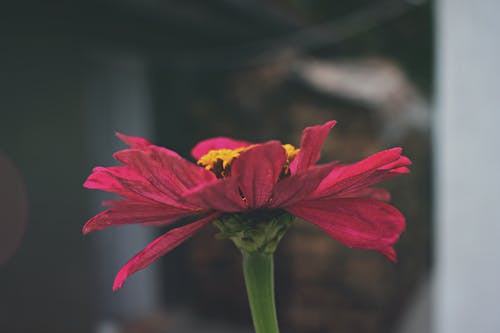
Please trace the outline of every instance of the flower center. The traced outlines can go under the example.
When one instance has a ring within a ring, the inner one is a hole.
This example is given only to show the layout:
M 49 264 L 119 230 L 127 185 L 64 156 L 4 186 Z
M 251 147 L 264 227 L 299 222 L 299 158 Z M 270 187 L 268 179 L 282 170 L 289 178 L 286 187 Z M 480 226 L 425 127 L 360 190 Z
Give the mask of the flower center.
M 256 145 L 250 145 L 250 146 L 233 149 L 221 149 L 211 150 L 200 158 L 197 162 L 198 165 L 202 166 L 216 174 L 218 178 L 221 178 L 230 176 L 231 164 L 240 154 L 240 153 L 253 148 Z M 283 167 L 282 175 L 289 175 L 289 166 L 300 150 L 289 144 L 283 144 L 282 146 L 286 153 L 287 158 Z

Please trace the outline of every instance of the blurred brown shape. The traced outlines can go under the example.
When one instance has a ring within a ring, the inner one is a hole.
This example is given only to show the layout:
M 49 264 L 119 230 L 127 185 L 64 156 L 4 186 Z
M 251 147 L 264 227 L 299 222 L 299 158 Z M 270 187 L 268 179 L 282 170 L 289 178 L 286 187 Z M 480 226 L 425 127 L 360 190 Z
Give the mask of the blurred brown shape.
M 0 151 L 0 265 L 8 261 L 20 245 L 25 228 L 28 212 L 28 204 L 23 181 L 19 172 L 11 161 L 4 155 Z
M 160 313 L 152 313 L 148 315 L 134 319 L 135 320 L 130 320 L 123 324 L 121 332 L 126 333 L 164 333 L 171 332 L 170 327 L 170 321 L 168 315 L 165 313 L 158 312 Z

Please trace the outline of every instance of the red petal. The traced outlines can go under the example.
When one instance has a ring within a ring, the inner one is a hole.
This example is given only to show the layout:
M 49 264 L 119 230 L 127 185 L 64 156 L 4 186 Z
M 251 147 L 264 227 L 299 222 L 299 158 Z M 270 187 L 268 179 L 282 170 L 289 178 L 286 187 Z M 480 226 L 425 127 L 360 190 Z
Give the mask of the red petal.
M 360 191 L 365 188 L 371 186 L 380 182 L 387 179 L 393 178 L 402 174 L 408 173 L 411 171 L 405 166 L 401 167 L 402 163 L 408 163 L 407 165 L 411 164 L 407 158 L 402 155 L 399 160 L 388 165 L 383 166 L 370 173 L 366 173 L 364 178 L 358 180 L 350 186 L 345 188 L 342 192 L 338 194 L 344 197 L 346 196 L 353 197 L 353 192 Z M 389 169 L 392 167 L 393 169 Z
M 154 226 L 165 225 L 174 222 L 181 218 L 200 212 L 171 206 L 154 204 L 136 201 L 126 200 L 113 200 L 108 202 L 112 207 L 100 213 L 89 220 L 83 227 L 83 233 L 86 234 L 93 231 L 103 229 L 112 226 L 131 224 L 156 225 Z
M 208 183 L 216 179 L 215 175 L 211 172 L 188 161 L 178 156 L 173 155 L 155 146 L 151 146 L 144 150 L 131 149 L 118 152 L 114 154 L 115 158 L 133 169 L 150 183 L 152 187 L 156 188 L 167 196 L 178 201 L 187 191 L 204 183 Z
M 380 188 L 364 188 L 359 190 L 345 193 L 343 193 L 338 197 L 347 198 L 361 198 L 365 197 L 387 202 L 391 200 L 391 197 L 390 192 L 384 189 Z
M 134 149 L 146 150 L 148 148 L 153 148 L 157 150 L 159 150 L 168 155 L 179 156 L 176 152 L 166 148 L 159 146 L 153 144 L 147 140 L 141 137 L 133 136 L 128 136 L 118 132 L 114 134 L 122 141 L 131 148 Z
M 132 148 L 143 148 L 152 145 L 149 141 L 143 138 L 135 136 L 129 136 L 116 132 L 115 134 L 119 139 Z
M 138 271 L 143 269 L 160 257 L 164 255 L 192 236 L 207 224 L 217 218 L 218 214 L 214 213 L 193 223 L 173 229 L 157 238 L 144 249 L 138 253 L 121 268 L 115 279 L 113 287 L 113 292 L 120 288 L 121 288 L 125 280 L 131 275 Z
M 379 168 L 381 170 L 390 170 L 397 169 L 399 168 L 408 166 L 412 164 L 410 159 L 405 156 L 399 156 L 399 158 L 393 162 L 385 165 Z M 402 149 L 398 147 L 394 148 L 391 149 L 394 149 Z
M 94 168 L 93 172 L 84 183 L 84 187 L 91 189 L 97 189 L 117 194 L 124 197 L 135 200 L 144 201 L 152 203 L 154 202 L 175 205 L 176 203 L 175 198 L 168 196 L 153 186 L 137 172 L 137 171 L 126 166 L 119 166 L 117 167 L 110 167 L 106 168 L 102 167 L 98 167 Z
M 226 137 L 217 137 L 202 141 L 195 145 L 191 151 L 191 155 L 197 160 L 206 154 L 211 150 L 222 149 L 234 149 L 242 147 L 246 147 L 252 144 L 252 143 L 246 141 L 236 140 Z
M 394 207 L 381 201 L 365 198 L 343 198 L 341 199 L 319 200 L 303 202 L 286 209 L 292 214 L 308 221 L 316 225 L 322 229 L 335 239 L 344 244 L 351 247 L 376 250 L 386 256 L 391 260 L 395 261 L 395 256 L 393 255 L 392 246 L 397 240 L 405 227 L 405 220 L 402 214 Z
M 209 209 L 209 208 L 223 212 L 239 212 L 245 210 L 247 207 L 240 194 L 238 180 L 234 178 L 226 178 L 224 179 L 218 180 L 211 183 L 202 185 L 187 192 L 183 198 L 185 202 L 201 207 Z
M 391 166 L 400 167 L 401 163 L 406 163 L 408 159 L 401 156 L 401 148 L 392 148 L 372 155 L 362 161 L 349 165 L 340 165 L 333 169 L 331 173 L 325 178 L 316 191 L 313 197 L 332 197 L 348 191 L 356 191 L 370 186 L 379 182 L 384 179 L 389 177 L 390 169 Z
M 273 188 L 279 178 L 286 159 L 286 153 L 279 141 L 270 141 L 270 142 L 256 146 L 242 153 L 233 163 L 231 169 L 231 177 L 237 179 L 243 196 L 246 203 L 249 208 L 259 208 L 265 205 L 272 196 Z
M 398 175 L 405 174 L 410 172 L 410 169 L 406 167 L 401 167 L 394 169 L 390 170 L 389 174 L 393 174 L 397 176 Z
M 320 151 L 326 138 L 330 131 L 337 122 L 333 120 L 324 124 L 305 128 L 302 135 L 301 141 L 301 145 L 299 153 L 297 157 L 296 172 L 301 172 L 307 169 L 318 161 L 320 157 Z M 294 167 L 295 170 L 295 164 Z
M 395 250 L 392 246 L 389 246 L 388 248 L 376 250 L 380 253 L 386 257 L 393 262 L 397 262 L 397 254 Z
M 281 208 L 292 205 L 297 202 L 309 196 L 314 191 L 324 178 L 331 170 L 335 166 L 337 162 L 332 162 L 325 165 L 311 167 L 307 172 L 292 175 L 289 177 L 282 180 L 277 183 L 273 190 L 272 200 L 270 203 L 269 208 Z

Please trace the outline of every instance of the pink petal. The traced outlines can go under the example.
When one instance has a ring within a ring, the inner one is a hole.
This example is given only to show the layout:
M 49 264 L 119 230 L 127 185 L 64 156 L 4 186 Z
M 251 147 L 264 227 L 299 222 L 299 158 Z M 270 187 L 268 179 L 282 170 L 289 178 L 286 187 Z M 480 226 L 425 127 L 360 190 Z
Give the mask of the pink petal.
M 207 224 L 217 218 L 218 213 L 214 213 L 197 221 L 187 225 L 173 229 L 157 238 L 144 249 L 138 253 L 121 268 L 115 279 L 113 287 L 113 291 L 115 291 L 122 287 L 125 280 L 131 275 L 138 271 L 143 269 L 160 257 L 164 255 L 192 236 Z
M 135 170 L 126 166 L 119 166 L 115 167 L 110 167 L 106 168 L 102 167 L 98 167 L 94 168 L 93 172 L 84 183 L 84 187 L 91 189 L 97 189 L 117 194 L 124 197 L 134 200 L 144 201 L 152 203 L 176 204 L 176 200 L 162 192 L 153 186 Z
M 115 134 L 119 139 L 132 148 L 143 148 L 152 145 L 149 141 L 143 138 L 135 136 L 129 136 L 116 132 Z
M 332 120 L 324 124 L 305 128 L 302 135 L 300 151 L 296 159 L 297 159 L 296 166 L 294 164 L 294 171 L 301 172 L 307 169 L 313 165 L 319 160 L 321 147 L 322 147 L 327 136 L 336 123 L 336 121 Z
M 391 200 L 391 197 L 390 192 L 384 189 L 380 188 L 365 188 L 355 191 L 347 192 L 343 193 L 338 197 L 347 198 L 361 198 L 365 197 L 387 202 Z
M 346 191 L 355 191 L 372 185 L 383 180 L 385 176 L 390 172 L 389 166 L 399 166 L 400 162 L 407 162 L 401 160 L 401 148 L 392 148 L 372 155 L 359 162 L 349 165 L 340 165 L 333 169 L 331 173 L 325 178 L 316 191 L 313 197 L 331 197 Z
M 412 164 L 411 160 L 405 156 L 400 155 L 398 159 L 391 163 L 389 163 L 379 168 L 381 170 L 392 170 L 408 166 Z M 395 149 L 402 149 L 398 147 L 396 148 L 392 148 Z
M 200 142 L 194 146 L 194 147 L 191 151 L 191 155 L 197 160 L 206 154 L 211 150 L 222 149 L 234 149 L 242 147 L 246 147 L 252 144 L 252 143 L 246 141 L 236 140 L 226 137 L 216 137 L 214 138 L 208 139 Z
M 405 220 L 402 214 L 394 207 L 383 202 L 372 199 L 364 198 L 343 198 L 341 199 L 319 200 L 302 202 L 292 207 L 285 209 L 290 213 L 306 220 L 316 225 L 322 229 L 335 239 L 344 244 L 351 247 L 376 250 L 395 262 L 395 258 L 392 246 L 397 240 L 405 227 Z
M 395 250 L 392 246 L 389 246 L 389 247 L 377 250 L 380 253 L 393 262 L 397 262 L 397 254 Z
M 410 169 L 406 167 L 398 167 L 400 168 L 396 168 L 389 171 L 389 174 L 393 174 L 398 175 L 405 174 L 410 172 Z
M 239 187 L 248 208 L 259 208 L 263 206 L 268 202 L 272 195 L 274 186 L 277 183 L 286 159 L 286 153 L 279 141 L 270 141 L 270 142 L 256 146 L 242 153 L 233 163 L 231 169 L 231 177 L 238 179 Z
M 370 186 L 374 184 L 378 183 L 384 180 L 393 178 L 410 172 L 410 170 L 406 167 L 400 167 L 395 169 L 389 170 L 385 170 L 377 169 L 373 174 L 366 178 L 364 182 L 359 184 L 358 187 L 364 186 L 362 187 Z
M 83 233 L 86 234 L 93 231 L 103 229 L 112 226 L 131 224 L 138 224 L 160 226 L 169 224 L 178 220 L 183 217 L 189 216 L 200 212 L 171 206 L 154 204 L 130 200 L 113 200 L 108 202 L 112 207 L 98 214 L 89 220 L 83 227 Z
M 273 190 L 272 200 L 268 207 L 271 208 L 281 208 L 292 205 L 297 202 L 309 196 L 317 187 L 325 177 L 338 162 L 331 162 L 329 164 L 311 167 L 307 172 L 303 172 L 298 174 L 294 174 L 278 182 Z
M 115 135 L 126 144 L 130 147 L 134 149 L 140 149 L 145 150 L 145 149 L 154 147 L 156 149 L 161 151 L 166 154 L 175 156 L 179 156 L 176 152 L 166 148 L 159 146 L 157 146 L 151 143 L 147 140 L 143 138 L 135 136 L 129 136 L 116 132 Z
M 133 149 L 125 150 L 115 153 L 114 157 L 134 170 L 148 181 L 152 186 L 169 197 L 178 200 L 189 190 L 202 184 L 212 182 L 216 177 L 213 173 L 186 160 L 178 156 L 173 155 L 155 146 L 151 146 L 144 150 Z
M 388 164 L 392 166 L 385 165 L 381 167 L 370 173 L 366 173 L 362 179 L 358 179 L 356 182 L 345 188 L 339 193 L 336 194 L 344 196 L 353 192 L 359 191 L 367 187 L 371 186 L 380 182 L 387 179 L 393 178 L 402 174 L 408 173 L 411 171 L 400 163 L 407 163 L 411 164 L 407 158 L 402 156 L 398 161 Z M 390 167 L 395 169 L 389 169 Z
M 92 173 L 84 184 L 84 188 L 97 189 L 117 194 L 129 199 L 146 202 L 153 204 L 164 204 L 174 206 L 181 208 L 188 208 L 188 206 L 180 200 L 178 195 L 170 192 L 166 193 L 160 190 L 139 174 L 134 170 L 126 166 L 109 167 L 108 168 L 98 167 L 94 168 L 94 172 Z
M 204 184 L 187 192 L 183 198 L 184 201 L 192 205 L 208 209 L 212 209 L 223 212 L 240 212 L 247 209 L 247 205 L 242 199 L 239 189 L 238 179 L 233 178 L 227 178 L 223 179 L 217 180 L 207 184 Z

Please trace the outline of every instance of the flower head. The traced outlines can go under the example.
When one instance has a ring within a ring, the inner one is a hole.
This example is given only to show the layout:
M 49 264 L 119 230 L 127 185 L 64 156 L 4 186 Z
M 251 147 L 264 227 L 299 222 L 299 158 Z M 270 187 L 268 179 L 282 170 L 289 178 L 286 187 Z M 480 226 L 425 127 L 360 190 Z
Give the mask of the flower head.
M 410 160 L 401 155 L 401 147 L 384 150 L 354 164 L 340 164 L 336 162 L 317 165 L 321 148 L 335 121 L 330 121 L 325 124 L 306 128 L 303 132 L 300 149 L 275 141 L 253 143 L 221 137 L 206 140 L 196 144 L 191 153 L 198 163 L 191 163 L 172 151 L 152 144 L 145 139 L 117 134 L 131 148 L 114 153 L 114 158 L 124 165 L 111 167 L 96 167 L 83 186 L 118 194 L 124 198 L 105 202 L 109 208 L 89 220 L 83 227 L 83 233 L 118 225 L 137 224 L 153 226 L 168 226 L 182 219 L 188 223 L 167 232 L 156 239 L 124 265 L 116 277 L 113 290 L 120 288 L 128 276 L 142 269 L 180 244 L 212 221 L 239 246 L 248 246 L 247 235 L 257 235 L 256 230 L 264 231 L 252 240 L 252 250 L 273 249 L 290 223 L 290 215 L 299 217 L 316 225 L 332 237 L 347 246 L 378 251 L 393 261 L 397 259 L 393 246 L 405 227 L 405 219 L 396 208 L 386 203 L 391 198 L 387 190 L 371 187 L 380 181 L 409 172 Z

